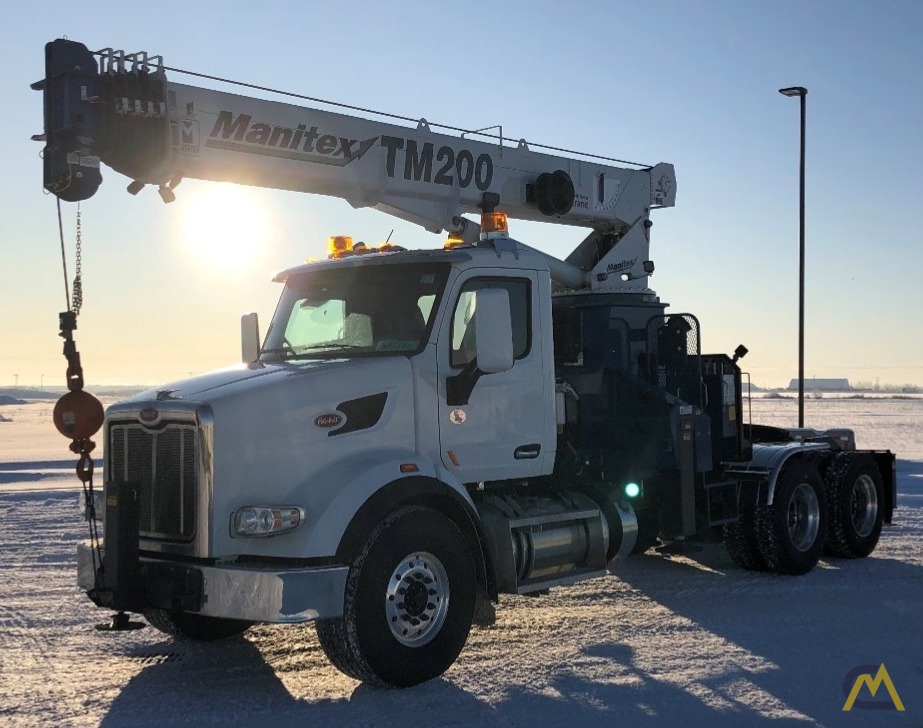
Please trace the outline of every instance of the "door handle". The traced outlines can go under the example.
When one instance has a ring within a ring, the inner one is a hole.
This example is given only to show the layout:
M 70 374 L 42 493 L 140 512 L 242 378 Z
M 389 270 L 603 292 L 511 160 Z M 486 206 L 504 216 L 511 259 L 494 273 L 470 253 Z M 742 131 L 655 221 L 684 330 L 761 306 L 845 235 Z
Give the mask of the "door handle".
M 514 452 L 514 459 L 534 459 L 539 456 L 541 449 L 541 444 L 528 444 L 526 445 L 522 445 L 516 448 Z

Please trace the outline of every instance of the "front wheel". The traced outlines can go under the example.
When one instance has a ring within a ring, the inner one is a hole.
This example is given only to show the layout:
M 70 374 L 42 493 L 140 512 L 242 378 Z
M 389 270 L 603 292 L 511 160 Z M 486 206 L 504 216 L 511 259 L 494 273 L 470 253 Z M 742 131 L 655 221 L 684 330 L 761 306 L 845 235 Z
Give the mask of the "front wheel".
M 373 532 L 351 566 L 347 581 L 343 617 L 317 623 L 320 644 L 334 665 L 347 675 L 374 684 L 396 687 L 411 686 L 439 676 L 454 662 L 466 642 L 473 619 L 476 591 L 474 563 L 463 535 L 452 521 L 440 513 L 429 508 L 408 507 L 391 514 Z

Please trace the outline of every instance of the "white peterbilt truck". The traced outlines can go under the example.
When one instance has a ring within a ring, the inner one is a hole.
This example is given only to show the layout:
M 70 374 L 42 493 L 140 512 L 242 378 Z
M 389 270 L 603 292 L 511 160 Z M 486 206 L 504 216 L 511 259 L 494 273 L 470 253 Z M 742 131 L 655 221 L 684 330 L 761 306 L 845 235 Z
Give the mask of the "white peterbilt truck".
M 98 607 L 143 614 L 154 627 L 177 636 L 206 641 L 239 634 L 256 622 L 315 623 L 320 644 L 334 665 L 353 678 L 396 687 L 412 685 L 443 674 L 462 650 L 472 623 L 491 623 L 499 593 L 528 594 L 604 575 L 613 559 L 695 538 L 723 537 L 732 559 L 743 568 L 798 575 L 812 569 L 824 551 L 843 558 L 868 556 L 895 510 L 895 456 L 889 451 L 858 450 L 850 430 L 781 429 L 744 423 L 739 357 L 699 352 L 699 322 L 691 314 L 671 313 L 648 286 L 650 210 L 674 205 L 676 185 L 671 164 L 612 166 L 609 159 L 564 157 L 536 152 L 535 145 L 436 134 L 423 119 L 414 128 L 173 83 L 159 58 L 57 40 L 46 46 L 46 76 L 33 86 L 44 93 L 44 187 L 65 202 L 88 199 L 101 183 L 101 162 L 131 179 L 130 192 L 155 184 L 166 202 L 184 177 L 333 195 L 451 235 L 441 250 L 371 247 L 332 237 L 329 260 L 293 267 L 276 276 L 284 290 L 263 342 L 254 315 L 242 318 L 243 365 L 154 388 L 109 407 L 104 420 L 104 540 L 79 547 L 78 581 Z M 564 262 L 508 237 L 506 217 L 590 228 L 591 232 Z

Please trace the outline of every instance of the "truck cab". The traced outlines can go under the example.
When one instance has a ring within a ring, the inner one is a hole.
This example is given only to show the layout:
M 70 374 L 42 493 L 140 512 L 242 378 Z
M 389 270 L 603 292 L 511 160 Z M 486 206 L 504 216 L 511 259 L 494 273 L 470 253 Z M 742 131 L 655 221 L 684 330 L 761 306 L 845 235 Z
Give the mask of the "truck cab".
M 422 489 L 449 513 L 468 513 L 469 527 L 478 519 L 469 488 L 483 482 L 523 479 L 552 473 L 556 446 L 555 385 L 551 336 L 550 277 L 543 257 L 512 245 L 493 247 L 353 254 L 291 268 L 275 278 L 285 286 L 257 360 L 146 391 L 109 408 L 104 425 L 106 482 L 131 483 L 138 503 L 138 557 L 147 577 L 122 585 L 122 598 L 136 611 L 188 612 L 234 622 L 293 621 L 341 616 L 348 562 L 343 564 L 352 526 L 381 518 Z M 93 593 L 94 553 L 81 550 L 81 584 Z M 490 579 L 484 556 L 478 548 L 479 580 L 487 591 Z M 497 363 L 496 338 L 510 343 Z M 378 499 L 381 505 L 365 513 L 362 507 Z

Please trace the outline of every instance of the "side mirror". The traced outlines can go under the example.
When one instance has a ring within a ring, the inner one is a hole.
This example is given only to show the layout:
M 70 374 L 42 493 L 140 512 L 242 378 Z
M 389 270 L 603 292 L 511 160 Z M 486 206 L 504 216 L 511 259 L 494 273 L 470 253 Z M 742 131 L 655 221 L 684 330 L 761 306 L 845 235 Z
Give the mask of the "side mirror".
M 513 341 L 509 295 L 506 289 L 480 289 L 476 295 L 475 333 L 477 367 L 485 374 L 494 374 L 510 370 L 514 364 Z
M 241 340 L 242 362 L 245 364 L 251 364 L 257 361 L 259 357 L 260 351 L 259 326 L 257 313 L 249 313 L 241 316 Z

